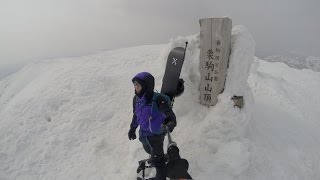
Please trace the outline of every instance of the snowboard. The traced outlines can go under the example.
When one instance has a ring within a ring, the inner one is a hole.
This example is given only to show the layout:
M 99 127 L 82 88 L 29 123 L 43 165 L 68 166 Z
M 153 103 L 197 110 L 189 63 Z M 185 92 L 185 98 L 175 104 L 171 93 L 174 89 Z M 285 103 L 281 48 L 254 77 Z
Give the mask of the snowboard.
M 162 84 L 161 93 L 165 94 L 169 96 L 172 101 L 175 96 L 176 96 L 177 89 L 178 87 L 179 79 L 185 55 L 185 48 L 181 47 L 177 47 L 170 51 L 170 52 L 168 56 L 165 71 L 164 76 L 162 80 Z

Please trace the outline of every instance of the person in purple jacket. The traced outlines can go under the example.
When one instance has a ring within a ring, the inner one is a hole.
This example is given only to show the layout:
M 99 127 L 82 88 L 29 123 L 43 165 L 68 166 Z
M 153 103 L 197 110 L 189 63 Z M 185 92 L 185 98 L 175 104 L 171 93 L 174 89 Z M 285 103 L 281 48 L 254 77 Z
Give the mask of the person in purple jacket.
M 129 140 L 133 140 L 136 139 L 136 128 L 140 125 L 139 135 L 139 139 L 142 144 L 144 149 L 147 153 L 151 155 L 151 162 L 156 169 L 156 180 L 166 180 L 165 160 L 164 155 L 163 144 L 165 133 L 163 127 L 163 125 L 167 126 L 170 132 L 172 132 L 177 123 L 176 122 L 176 117 L 171 107 L 165 98 L 160 94 L 154 92 L 154 77 L 150 73 L 146 72 L 142 72 L 134 76 L 132 80 L 135 90 L 135 95 L 133 99 L 133 116 L 132 121 L 130 125 L 130 129 L 128 133 Z

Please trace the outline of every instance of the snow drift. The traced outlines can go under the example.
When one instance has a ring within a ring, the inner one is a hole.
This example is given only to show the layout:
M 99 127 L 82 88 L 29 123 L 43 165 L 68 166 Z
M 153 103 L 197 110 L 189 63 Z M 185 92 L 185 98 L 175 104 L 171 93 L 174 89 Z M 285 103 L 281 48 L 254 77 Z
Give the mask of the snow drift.
M 170 50 L 177 46 L 184 46 L 185 41 L 189 42 L 184 66 L 181 75 L 186 82 L 184 94 L 176 99 L 174 106 L 178 124 L 172 136 L 178 144 L 182 157 L 188 159 L 190 166 L 189 173 L 196 179 L 320 179 L 319 131 L 320 123 L 318 123 L 320 95 L 316 93 L 320 90 L 320 73 L 309 70 L 295 70 L 281 63 L 270 63 L 254 58 L 254 41 L 248 31 L 242 26 L 236 26 L 232 33 L 232 51 L 225 90 L 218 98 L 218 103 L 215 107 L 209 108 L 200 105 L 198 88 L 200 80 L 199 65 L 199 35 L 177 38 L 165 45 L 144 46 L 114 50 L 83 57 L 51 60 L 30 64 L 14 74 L 0 81 L 0 179 L 8 180 L 25 179 L 84 179 L 100 180 L 113 179 L 136 179 L 137 161 L 147 157 L 138 141 L 129 141 L 127 135 L 132 115 L 132 98 L 134 90 L 130 79 L 139 71 L 148 71 L 156 77 L 156 89 L 160 90 L 166 59 Z M 245 104 L 244 109 L 233 108 L 232 95 L 244 96 Z

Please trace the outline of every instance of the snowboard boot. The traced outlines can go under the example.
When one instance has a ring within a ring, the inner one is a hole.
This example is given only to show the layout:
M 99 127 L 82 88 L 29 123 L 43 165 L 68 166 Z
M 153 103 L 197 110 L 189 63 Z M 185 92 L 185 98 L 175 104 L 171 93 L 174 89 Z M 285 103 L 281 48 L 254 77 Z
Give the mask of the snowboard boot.
M 155 167 L 156 171 L 156 173 L 155 180 L 166 180 L 166 171 L 165 160 L 164 155 L 161 157 L 156 157 L 158 158 L 153 157 L 152 160 L 153 166 Z
M 165 167 L 156 167 L 156 173 L 155 180 L 166 180 L 166 171 Z

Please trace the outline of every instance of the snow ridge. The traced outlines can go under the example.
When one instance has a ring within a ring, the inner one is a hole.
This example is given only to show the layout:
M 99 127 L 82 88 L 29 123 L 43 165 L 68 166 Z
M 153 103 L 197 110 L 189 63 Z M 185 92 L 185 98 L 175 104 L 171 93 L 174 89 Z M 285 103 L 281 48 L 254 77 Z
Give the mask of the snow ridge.
M 306 56 L 293 53 L 285 53 L 287 54 L 280 55 L 276 55 L 264 57 L 263 59 L 270 62 L 282 62 L 286 64 L 290 67 L 298 69 L 310 69 L 315 71 L 320 72 L 320 57 Z

